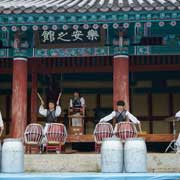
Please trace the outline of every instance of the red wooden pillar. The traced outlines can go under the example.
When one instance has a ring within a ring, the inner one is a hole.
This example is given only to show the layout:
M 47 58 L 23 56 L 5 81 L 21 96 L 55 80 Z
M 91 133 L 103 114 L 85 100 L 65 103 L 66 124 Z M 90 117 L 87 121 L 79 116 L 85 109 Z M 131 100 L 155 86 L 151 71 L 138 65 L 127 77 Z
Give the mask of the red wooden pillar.
M 116 104 L 118 100 L 124 100 L 126 104 L 126 107 L 129 111 L 129 57 L 125 55 L 116 55 L 118 56 L 114 56 L 113 63 L 113 107 L 116 108 Z
M 13 63 L 13 76 L 12 103 L 12 117 L 11 132 L 11 136 L 14 138 L 23 138 L 25 126 L 26 126 L 27 118 L 27 59 L 25 58 L 14 58 Z
M 31 123 L 36 123 L 37 121 L 37 74 L 36 72 L 32 72 L 32 79 L 31 94 Z

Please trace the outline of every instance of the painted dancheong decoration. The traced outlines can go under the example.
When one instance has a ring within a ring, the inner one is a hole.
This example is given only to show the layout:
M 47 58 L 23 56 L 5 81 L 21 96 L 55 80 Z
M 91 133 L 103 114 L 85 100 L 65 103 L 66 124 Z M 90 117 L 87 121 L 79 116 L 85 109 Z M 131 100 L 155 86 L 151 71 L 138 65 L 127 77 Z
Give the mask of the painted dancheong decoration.
M 12 0 L 10 4 L 5 0 L 0 1 L 1 8 L 0 23 L 0 34 L 1 42 L 0 57 L 12 57 L 16 56 L 37 57 L 53 57 L 92 56 L 98 56 L 122 54 L 136 55 L 175 54 L 179 54 L 180 43 L 178 30 L 180 25 L 179 19 L 180 15 L 179 8 L 180 2 L 176 0 L 171 1 L 157 0 L 137 0 L 119 0 L 115 1 L 111 0 L 103 1 L 97 0 L 85 1 L 56 1 L 50 4 L 48 0 L 38 2 L 34 0 L 26 1 L 26 4 Z M 2 15 L 7 14 L 7 16 Z

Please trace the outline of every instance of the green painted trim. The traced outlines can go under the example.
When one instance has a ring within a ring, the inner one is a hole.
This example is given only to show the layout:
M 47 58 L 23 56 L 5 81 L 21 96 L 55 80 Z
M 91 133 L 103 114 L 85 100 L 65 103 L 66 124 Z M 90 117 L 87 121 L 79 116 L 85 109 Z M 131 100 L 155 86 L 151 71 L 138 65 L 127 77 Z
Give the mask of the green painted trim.
M 179 55 L 180 53 L 180 46 L 131 46 L 127 47 L 109 46 L 103 46 L 105 47 L 85 48 L 67 48 L 66 51 L 62 48 L 48 49 L 37 49 L 35 48 L 19 49 L 17 53 L 17 49 L 9 49 L 7 52 L 7 49 L 0 49 L 0 58 L 5 58 L 24 57 L 35 57 L 39 58 L 50 57 L 73 57 L 94 56 L 114 56 L 120 54 L 132 56 L 133 55 Z

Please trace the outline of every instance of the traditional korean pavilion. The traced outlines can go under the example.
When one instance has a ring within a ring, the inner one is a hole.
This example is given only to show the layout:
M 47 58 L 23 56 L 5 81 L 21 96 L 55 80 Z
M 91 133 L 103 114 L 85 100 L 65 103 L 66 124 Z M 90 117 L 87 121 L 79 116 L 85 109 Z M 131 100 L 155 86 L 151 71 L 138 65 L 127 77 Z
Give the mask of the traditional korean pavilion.
M 39 104 L 37 97 L 37 92 L 40 92 L 45 99 L 48 92 L 52 93 L 52 88 L 56 93 L 59 89 L 63 90 L 62 105 L 64 112 L 68 105 L 68 99 L 72 94 L 74 88 L 78 88 L 86 99 L 87 105 L 87 122 L 93 130 L 94 117 L 94 110 L 101 109 L 108 112 L 114 107 L 117 100 L 122 99 L 126 101 L 128 107 L 142 122 L 144 130 L 151 134 L 166 134 L 160 141 L 171 141 L 172 123 L 163 120 L 172 115 L 180 109 L 180 9 L 180 0 L 0 0 L 0 100 L 0 106 L 6 126 L 6 134 L 9 134 L 11 128 L 11 137 L 22 137 L 26 124 L 40 120 L 37 111 Z M 61 121 L 66 116 L 62 114 Z

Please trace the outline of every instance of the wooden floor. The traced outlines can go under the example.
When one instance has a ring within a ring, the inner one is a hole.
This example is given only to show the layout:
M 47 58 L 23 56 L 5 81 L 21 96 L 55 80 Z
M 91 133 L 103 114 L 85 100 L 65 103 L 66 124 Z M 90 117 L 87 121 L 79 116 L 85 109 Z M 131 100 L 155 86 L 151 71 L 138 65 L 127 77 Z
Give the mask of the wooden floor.
M 169 141 L 173 140 L 173 134 L 138 134 L 138 137 L 142 137 L 145 138 L 146 142 L 171 142 Z M 68 135 L 67 141 L 65 141 L 69 143 L 74 142 L 94 142 L 94 136 L 90 134 L 86 135 L 78 135 L 80 136 L 74 135 Z

